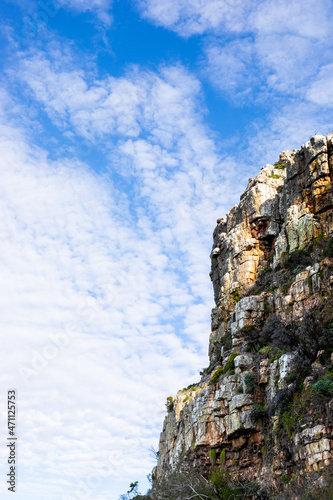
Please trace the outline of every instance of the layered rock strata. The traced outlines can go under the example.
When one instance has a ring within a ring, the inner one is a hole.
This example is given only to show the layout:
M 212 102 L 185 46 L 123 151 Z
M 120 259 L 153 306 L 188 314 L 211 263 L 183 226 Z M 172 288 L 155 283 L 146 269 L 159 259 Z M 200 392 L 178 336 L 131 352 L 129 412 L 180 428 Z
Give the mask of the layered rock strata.
M 280 478 L 327 468 L 333 456 L 333 393 L 330 397 L 330 375 L 332 368 L 333 311 L 332 298 L 333 274 L 333 174 L 333 134 L 326 136 L 316 135 L 298 150 L 283 152 L 274 165 L 265 165 L 256 177 L 251 179 L 237 206 L 233 207 L 226 217 L 217 221 L 211 258 L 212 265 L 211 278 L 213 283 L 216 307 L 212 311 L 212 330 L 209 342 L 210 366 L 204 370 L 199 383 L 177 393 L 174 402 L 170 400 L 160 440 L 158 464 L 153 477 L 160 478 L 183 456 L 192 463 L 206 466 L 217 465 L 231 471 L 235 477 L 251 479 L 278 491 L 285 487 Z M 323 391 L 318 390 L 318 380 L 324 380 Z M 307 408 L 301 405 L 306 400 Z

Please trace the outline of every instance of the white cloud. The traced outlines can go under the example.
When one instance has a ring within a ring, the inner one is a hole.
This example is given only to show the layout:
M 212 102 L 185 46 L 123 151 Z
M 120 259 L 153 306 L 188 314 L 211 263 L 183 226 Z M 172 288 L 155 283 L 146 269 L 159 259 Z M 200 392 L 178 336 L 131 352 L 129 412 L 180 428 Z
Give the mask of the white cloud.
M 85 13 L 95 17 L 100 21 L 100 25 L 104 28 L 109 28 L 113 20 L 112 14 L 113 0 L 39 0 L 34 4 L 28 0 L 8 0 L 8 2 L 15 4 L 24 9 L 23 26 L 22 34 L 24 38 L 26 35 L 28 39 L 34 38 L 37 32 L 41 34 L 47 23 L 58 15 L 60 9 L 64 9 L 76 14 Z
M 57 3 L 59 6 L 69 10 L 73 10 L 77 12 L 90 13 L 97 15 L 98 19 L 102 22 L 104 26 L 109 27 L 112 22 L 111 7 L 112 9 L 112 0 L 57 0 Z
M 277 39 L 285 34 L 295 34 L 293 35 L 316 40 L 322 40 L 331 35 L 331 26 L 330 13 L 333 6 L 324 0 L 308 0 L 304 1 L 294 0 L 280 0 L 276 1 L 270 0 L 266 0 L 254 8 L 250 19 L 251 29 L 263 35 L 270 35 L 275 34 Z
M 332 4 L 327 6 L 327 2 L 310 0 L 305 3 L 297 0 L 289 2 L 282 0 L 273 2 L 269 0 L 252 5 L 251 12 L 246 12 L 246 24 L 240 33 L 234 35 L 234 40 L 226 42 L 224 36 L 211 37 L 206 46 L 205 53 L 206 58 L 203 64 L 204 71 L 215 87 L 229 94 L 237 104 L 238 99 L 241 104 L 248 99 L 265 100 L 275 92 L 287 97 L 296 95 L 302 97 L 310 79 L 316 75 L 321 65 L 326 64 L 332 42 L 331 18 Z M 224 35 L 222 28 L 216 35 Z
M 148 129 L 155 140 L 166 147 L 170 147 L 174 144 L 175 133 L 182 134 L 186 132 L 187 121 L 195 115 L 194 109 L 200 86 L 199 82 L 180 67 L 162 68 L 160 76 L 154 73 L 142 72 L 134 68 L 124 77 L 109 77 L 101 81 L 87 77 L 81 69 L 68 69 L 72 63 L 55 51 L 53 59 L 47 59 L 42 52 L 22 60 L 20 78 L 26 82 L 32 90 L 37 100 L 43 104 L 50 117 L 60 127 L 71 127 L 80 135 L 95 142 L 105 134 L 137 137 L 144 129 Z M 174 127 L 174 120 L 178 120 L 177 127 Z
M 244 28 L 245 14 L 250 7 L 251 2 L 246 0 L 173 0 L 166 2 L 163 0 L 135 0 L 143 16 L 154 23 L 175 31 L 181 36 L 186 37 L 197 34 L 201 34 L 207 31 L 216 30 L 222 26 L 233 32 L 237 32 Z
M 326 106 L 333 107 L 333 63 L 326 65 L 322 66 L 319 73 L 314 80 L 307 92 L 306 96 L 308 100 L 315 104 L 322 106 Z
M 287 95 L 301 95 L 304 91 L 304 87 L 308 84 L 308 80 L 317 70 L 321 62 L 317 55 L 319 47 L 316 46 L 310 38 L 293 34 L 281 34 L 265 35 L 259 34 L 256 40 L 255 46 L 257 62 L 257 68 L 261 65 L 264 70 L 263 75 L 263 79 L 270 94 L 272 91 Z
M 206 60 L 204 63 L 206 73 L 210 77 L 213 84 L 222 91 L 225 92 L 233 97 L 242 101 L 247 98 L 253 93 L 253 87 L 256 83 L 260 82 L 260 78 L 250 69 L 254 64 L 254 46 L 251 39 L 244 39 L 235 41 L 225 45 L 220 45 L 216 42 L 206 48 Z
M 261 0 L 255 3 L 245 0 L 172 0 L 168 2 L 161 0 L 134 0 L 139 7 L 143 16 L 156 24 L 175 31 L 181 36 L 187 37 L 196 34 L 211 33 L 224 36 L 225 32 L 243 35 L 247 33 L 254 32 L 268 35 L 277 34 L 275 35 L 291 34 L 320 41 L 331 35 L 331 27 L 330 14 L 333 7 L 324 0 L 307 0 L 302 2 L 298 0 Z
M 34 92 L 37 100 L 45 105 L 46 110 L 60 127 L 69 126 L 74 127 L 81 136 L 93 139 L 101 133 L 119 133 L 131 136 L 137 136 L 140 130 L 137 124 L 139 95 L 142 91 L 125 80 L 118 81 L 112 78 L 107 79 L 103 84 L 97 81 L 90 85 L 85 81 L 82 70 L 70 71 L 62 71 L 58 64 L 54 67 L 53 62 L 39 56 L 35 56 L 24 61 L 22 67 L 22 77 L 29 85 Z

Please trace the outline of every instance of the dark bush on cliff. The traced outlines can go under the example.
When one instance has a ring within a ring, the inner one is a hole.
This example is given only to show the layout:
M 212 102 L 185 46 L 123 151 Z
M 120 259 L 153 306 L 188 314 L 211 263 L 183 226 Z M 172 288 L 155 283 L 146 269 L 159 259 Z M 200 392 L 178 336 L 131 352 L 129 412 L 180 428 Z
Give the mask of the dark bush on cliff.
M 266 321 L 260 336 L 260 343 L 263 345 L 269 345 L 285 352 L 292 351 L 296 351 L 306 360 L 314 361 L 320 348 L 325 348 L 327 344 L 331 343 L 333 336 L 333 330 L 329 329 L 323 330 L 318 320 L 312 314 L 308 313 L 302 321 L 295 321 L 290 324 L 285 324 L 278 315 L 271 315 Z
M 302 249 L 289 254 L 285 255 L 284 260 L 284 265 L 288 270 L 292 271 L 297 268 L 299 273 L 303 269 L 304 269 L 308 266 L 313 264 L 313 257 L 308 249 Z
M 314 361 L 320 348 L 320 340 L 322 336 L 322 328 L 319 322 L 312 314 L 308 313 L 301 322 L 293 322 L 290 326 L 290 332 L 289 334 L 291 346 L 300 353 L 303 357 L 307 357 L 310 361 Z
M 260 341 L 262 345 L 269 345 L 276 348 L 286 350 L 290 350 L 291 344 L 288 329 L 284 323 L 279 316 L 275 315 L 271 315 L 266 321 L 260 335 Z

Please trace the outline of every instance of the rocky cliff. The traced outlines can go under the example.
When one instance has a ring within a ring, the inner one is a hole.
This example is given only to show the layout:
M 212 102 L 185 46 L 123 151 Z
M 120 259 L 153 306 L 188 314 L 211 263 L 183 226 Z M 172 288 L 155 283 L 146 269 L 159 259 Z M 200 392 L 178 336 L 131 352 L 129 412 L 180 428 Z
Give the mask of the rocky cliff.
M 256 177 L 251 179 L 237 206 L 233 207 L 224 219 L 218 219 L 211 256 L 213 283 L 216 307 L 212 311 L 212 329 L 209 341 L 209 367 L 203 370 L 200 382 L 178 392 L 174 399 L 168 398 L 168 409 L 160 439 L 158 463 L 153 477 L 156 483 L 182 459 L 207 470 L 212 467 L 225 468 L 237 479 L 252 480 L 274 493 L 286 491 L 292 482 L 300 483 L 303 477 L 328 467 L 333 455 L 333 300 L 333 134 L 326 136 L 316 135 L 298 150 L 283 152 L 275 165 L 265 165 Z

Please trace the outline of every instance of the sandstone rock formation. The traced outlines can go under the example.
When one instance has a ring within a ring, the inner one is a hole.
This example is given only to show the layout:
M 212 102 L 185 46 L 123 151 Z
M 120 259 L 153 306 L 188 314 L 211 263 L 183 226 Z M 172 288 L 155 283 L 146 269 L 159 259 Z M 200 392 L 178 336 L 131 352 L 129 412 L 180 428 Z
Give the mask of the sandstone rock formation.
M 209 341 L 210 366 L 203 371 L 200 383 L 178 392 L 166 416 L 160 440 L 158 464 L 153 476 L 157 481 L 184 456 L 191 463 L 208 467 L 215 465 L 230 470 L 235 477 L 251 479 L 273 491 L 283 491 L 290 479 L 327 467 L 333 458 L 333 304 L 332 300 L 333 268 L 333 134 L 326 136 L 316 135 L 298 150 L 283 152 L 275 165 L 265 165 L 256 177 L 251 179 L 237 206 L 233 207 L 226 217 L 217 221 L 211 258 L 212 265 L 211 278 L 213 283 L 216 307 L 212 311 L 212 330 Z

